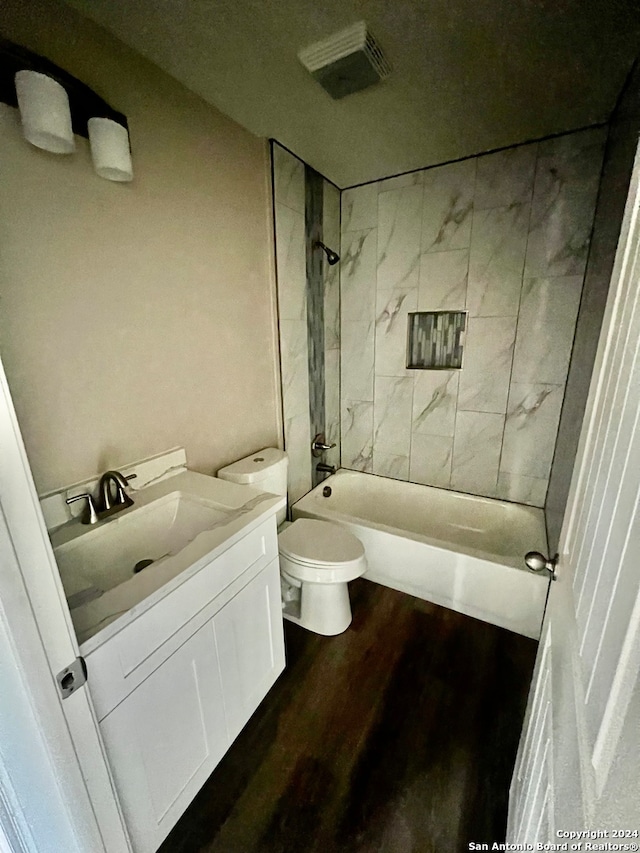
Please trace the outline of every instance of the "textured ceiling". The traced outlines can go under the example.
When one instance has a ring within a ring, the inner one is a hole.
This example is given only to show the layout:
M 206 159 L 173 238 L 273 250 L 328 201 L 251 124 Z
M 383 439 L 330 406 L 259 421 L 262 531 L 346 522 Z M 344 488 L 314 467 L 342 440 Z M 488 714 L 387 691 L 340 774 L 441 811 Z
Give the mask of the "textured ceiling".
M 67 0 L 73 5 L 255 134 L 275 138 L 342 188 L 354 184 L 607 120 L 640 44 L 640 7 L 636 0 L 351 0 Z M 334 102 L 307 73 L 297 59 L 297 50 L 362 18 L 366 20 L 395 68 L 384 83 Z

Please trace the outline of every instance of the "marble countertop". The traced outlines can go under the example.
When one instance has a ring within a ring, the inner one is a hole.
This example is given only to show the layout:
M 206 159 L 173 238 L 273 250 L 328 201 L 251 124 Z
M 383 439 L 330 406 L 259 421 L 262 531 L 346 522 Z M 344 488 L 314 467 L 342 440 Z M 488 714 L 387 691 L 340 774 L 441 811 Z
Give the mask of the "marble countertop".
M 179 493 L 218 505 L 226 515 L 198 534 L 175 554 L 170 554 L 154 564 L 153 571 L 143 571 L 70 611 L 82 653 L 88 654 L 146 611 L 284 506 L 285 498 L 190 471 L 183 472 L 135 492 L 135 505 L 90 528 L 75 520 L 51 532 L 54 553 L 83 536 L 90 536 L 108 525 L 110 530 L 116 530 L 119 522 L 139 509 L 168 495 Z M 68 596 L 75 579 L 66 577 L 62 566 L 61 577 Z

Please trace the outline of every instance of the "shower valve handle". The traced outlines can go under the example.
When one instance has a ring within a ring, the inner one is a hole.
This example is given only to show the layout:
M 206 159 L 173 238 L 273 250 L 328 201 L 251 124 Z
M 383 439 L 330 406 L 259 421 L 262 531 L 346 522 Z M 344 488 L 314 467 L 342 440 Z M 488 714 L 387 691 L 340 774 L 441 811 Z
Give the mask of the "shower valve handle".
M 320 457 L 323 452 L 336 447 L 336 443 L 328 444 L 327 445 L 324 433 L 318 433 L 315 437 L 311 445 L 312 455 L 316 458 Z

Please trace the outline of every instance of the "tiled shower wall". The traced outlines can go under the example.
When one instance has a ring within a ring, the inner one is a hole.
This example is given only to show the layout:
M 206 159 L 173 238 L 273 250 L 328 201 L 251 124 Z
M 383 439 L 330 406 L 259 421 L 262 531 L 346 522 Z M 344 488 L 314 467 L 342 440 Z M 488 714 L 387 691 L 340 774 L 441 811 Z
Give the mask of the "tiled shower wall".
M 341 297 L 342 362 L 342 466 L 426 484 L 541 506 L 545 500 L 580 299 L 606 135 L 604 129 L 592 129 L 357 187 L 342 192 Z M 462 370 L 406 370 L 407 314 L 416 311 L 468 311 Z
M 336 442 L 337 447 L 325 454 L 325 461 L 339 466 L 340 454 L 340 411 L 339 394 L 340 362 L 339 289 L 338 266 L 331 267 L 323 261 L 324 358 L 310 377 L 310 350 L 308 314 L 308 291 L 306 253 L 308 224 L 305 220 L 305 164 L 280 146 L 273 143 L 274 198 L 278 297 L 284 417 L 285 447 L 289 456 L 289 501 L 293 502 L 311 489 L 313 477 L 312 468 L 318 461 L 311 457 L 312 421 L 316 420 L 317 413 L 311 411 L 311 383 L 322 382 L 324 390 L 325 429 L 330 442 Z M 321 231 L 325 243 L 338 251 L 339 243 L 340 192 L 326 180 L 322 183 L 323 195 Z

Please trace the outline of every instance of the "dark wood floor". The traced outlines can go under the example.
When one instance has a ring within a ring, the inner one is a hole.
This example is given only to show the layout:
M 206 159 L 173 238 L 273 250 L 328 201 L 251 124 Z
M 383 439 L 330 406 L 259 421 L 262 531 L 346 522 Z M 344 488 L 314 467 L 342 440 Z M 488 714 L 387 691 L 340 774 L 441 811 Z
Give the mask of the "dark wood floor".
M 508 792 L 536 649 L 534 641 L 360 579 L 350 586 L 354 619 L 348 631 L 335 638 L 320 637 L 285 622 L 288 667 L 162 847 L 162 853 L 423 853 L 456 853 L 468 850 L 468 841 L 504 841 Z

